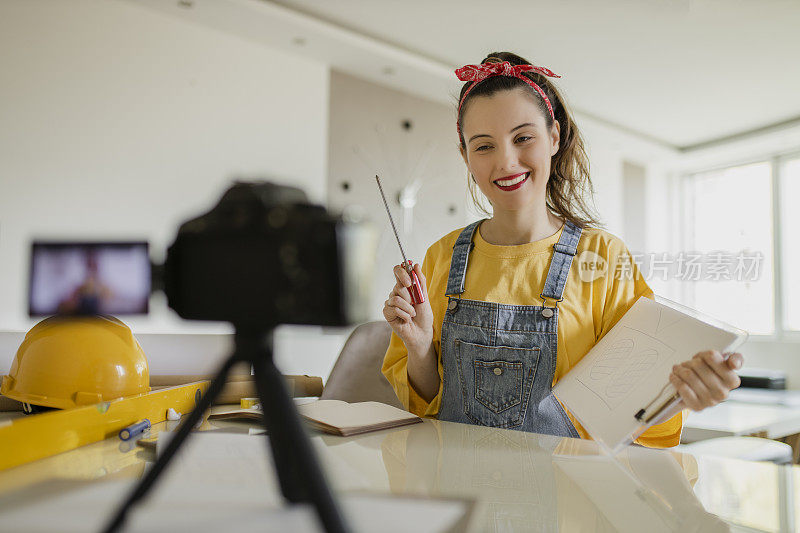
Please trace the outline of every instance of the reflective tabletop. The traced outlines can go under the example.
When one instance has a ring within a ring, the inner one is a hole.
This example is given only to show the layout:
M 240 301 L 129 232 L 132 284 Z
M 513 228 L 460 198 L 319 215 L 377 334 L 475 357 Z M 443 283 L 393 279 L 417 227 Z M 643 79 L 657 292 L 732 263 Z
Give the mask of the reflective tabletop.
M 800 488 L 800 468 L 694 455 L 631 446 L 612 459 L 604 454 L 594 442 L 453 423 L 427 420 L 422 424 L 349 438 L 321 436 L 319 449 L 335 486 L 340 490 L 367 489 L 402 494 L 475 497 L 484 505 L 481 531 L 730 531 L 798 531 L 795 520 L 800 503 L 795 487 Z
M 312 439 L 336 493 L 371 493 L 444 498 L 468 498 L 477 502 L 476 531 L 585 531 L 614 532 L 799 531 L 795 518 L 800 508 L 800 468 L 679 453 L 631 446 L 614 458 L 607 457 L 594 442 L 439 421 L 427 420 L 419 424 L 349 437 L 313 434 Z M 44 487 L 67 481 L 140 478 L 152 453 L 117 439 L 108 439 L 76 450 L 0 472 L 0 525 L 5 505 L 31 486 Z M 242 423 L 214 421 L 204 423 L 203 430 L 248 433 L 250 426 Z M 168 423 L 154 425 L 153 434 L 165 429 Z

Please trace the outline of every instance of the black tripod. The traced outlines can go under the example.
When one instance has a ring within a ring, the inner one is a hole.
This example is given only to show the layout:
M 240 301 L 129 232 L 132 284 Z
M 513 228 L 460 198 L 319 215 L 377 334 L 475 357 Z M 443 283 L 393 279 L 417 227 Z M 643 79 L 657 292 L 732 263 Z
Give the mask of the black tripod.
M 194 428 L 222 390 L 232 367 L 241 361 L 252 365 L 256 384 L 264 415 L 263 419 L 283 495 L 291 503 L 309 502 L 314 505 L 319 518 L 326 531 L 330 533 L 345 533 L 348 529 L 323 474 L 309 439 L 303 427 L 294 403 L 287 390 L 283 377 L 275 366 L 273 359 L 273 328 L 256 331 L 243 330 L 236 327 L 234 353 L 226 360 L 195 408 L 183 421 L 164 452 L 152 467 L 120 506 L 104 531 L 110 533 L 118 530 L 123 524 L 130 508 L 145 496 Z

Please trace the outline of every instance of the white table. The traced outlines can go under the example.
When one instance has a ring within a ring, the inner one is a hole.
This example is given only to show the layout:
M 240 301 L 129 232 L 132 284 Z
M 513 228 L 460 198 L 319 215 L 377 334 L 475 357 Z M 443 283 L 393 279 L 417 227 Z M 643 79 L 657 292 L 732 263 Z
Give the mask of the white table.
M 594 442 L 437 421 L 425 421 L 420 424 L 345 438 L 317 434 L 312 439 L 337 494 L 360 492 L 427 498 L 468 498 L 478 502 L 480 509 L 474 531 L 571 531 L 672 532 L 739 531 L 795 531 L 794 517 L 800 513 L 800 467 L 781 467 L 771 464 L 687 455 L 669 451 L 629 447 L 614 461 L 602 455 Z M 53 479 L 138 478 L 144 470 L 143 455 L 114 438 L 0 473 L 0 521 L 20 517 L 31 531 L 39 517 L 34 507 L 22 509 L 17 502 L 37 503 L 17 495 L 33 482 Z
M 755 435 L 773 439 L 777 439 L 800 433 L 800 408 L 793 406 L 758 404 L 729 400 L 718 405 L 700 412 L 691 412 L 685 421 L 681 440 L 685 443 L 719 437 L 732 436 Z

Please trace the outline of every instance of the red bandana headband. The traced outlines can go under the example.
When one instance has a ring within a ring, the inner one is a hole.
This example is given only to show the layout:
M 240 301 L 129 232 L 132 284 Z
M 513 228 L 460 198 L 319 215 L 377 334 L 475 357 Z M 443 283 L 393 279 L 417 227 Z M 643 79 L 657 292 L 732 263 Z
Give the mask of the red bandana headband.
M 541 96 L 545 103 L 552 119 L 555 120 L 554 116 L 554 112 L 550 101 L 541 87 L 521 73 L 528 71 L 534 71 L 548 77 L 559 78 L 561 77 L 550 70 L 544 67 L 529 65 L 512 65 L 507 61 L 502 62 L 486 63 L 479 65 L 467 65 L 455 70 L 458 79 L 462 81 L 475 81 L 465 92 L 458 105 L 457 118 L 461 113 L 461 108 L 463 103 L 467 96 L 478 83 L 489 77 L 498 76 L 505 76 L 518 78 L 530 85 Z M 461 132 L 457 119 L 457 129 L 460 138 Z

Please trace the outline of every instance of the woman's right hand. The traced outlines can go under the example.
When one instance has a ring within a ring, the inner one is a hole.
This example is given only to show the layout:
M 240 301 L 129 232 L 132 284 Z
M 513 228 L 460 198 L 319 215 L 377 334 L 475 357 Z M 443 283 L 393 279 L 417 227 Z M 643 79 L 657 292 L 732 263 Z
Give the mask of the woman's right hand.
M 396 283 L 384 305 L 383 315 L 394 331 L 405 344 L 407 349 L 421 355 L 428 353 L 433 341 L 433 315 L 428 296 L 426 281 L 419 264 L 414 264 L 413 268 L 419 280 L 425 301 L 421 304 L 413 305 L 409 290 L 412 284 L 411 277 L 402 265 L 396 265 L 393 270 L 396 279 Z

